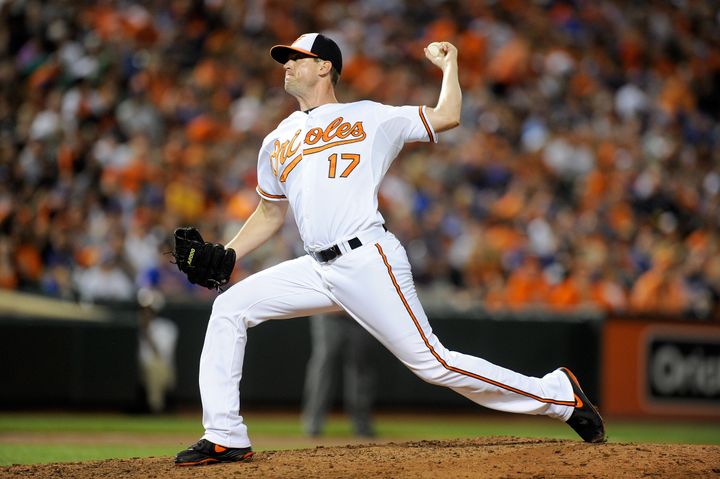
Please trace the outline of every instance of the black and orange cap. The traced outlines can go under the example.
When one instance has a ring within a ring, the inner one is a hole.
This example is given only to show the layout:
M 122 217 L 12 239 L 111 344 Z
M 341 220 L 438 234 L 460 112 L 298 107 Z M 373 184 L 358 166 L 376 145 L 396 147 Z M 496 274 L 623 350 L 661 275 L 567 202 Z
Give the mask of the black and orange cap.
M 270 53 L 273 59 L 282 64 L 286 63 L 291 53 L 296 52 L 331 62 L 333 66 L 340 75 L 342 68 L 342 55 L 339 47 L 331 38 L 319 33 L 308 33 L 302 35 L 290 45 L 276 45 L 271 48 Z

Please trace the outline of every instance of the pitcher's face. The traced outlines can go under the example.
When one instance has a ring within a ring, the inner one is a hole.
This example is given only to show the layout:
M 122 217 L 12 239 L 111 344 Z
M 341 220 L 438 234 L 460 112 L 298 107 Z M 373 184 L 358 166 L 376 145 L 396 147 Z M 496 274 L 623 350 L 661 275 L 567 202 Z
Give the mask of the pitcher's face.
M 294 96 L 297 96 L 311 89 L 316 84 L 320 77 L 319 73 L 323 63 L 317 59 L 300 53 L 294 53 L 289 56 L 288 61 L 284 64 L 285 74 L 284 85 L 286 92 Z

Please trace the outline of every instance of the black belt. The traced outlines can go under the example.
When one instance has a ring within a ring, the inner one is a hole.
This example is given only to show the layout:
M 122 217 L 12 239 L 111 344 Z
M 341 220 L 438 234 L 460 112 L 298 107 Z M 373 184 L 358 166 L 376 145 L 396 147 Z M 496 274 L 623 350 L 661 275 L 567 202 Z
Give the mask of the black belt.
M 314 252 L 312 251 L 308 253 L 317 261 L 321 263 L 329 262 L 342 255 L 342 252 L 337 244 L 331 247 L 324 250 Z M 348 246 L 353 250 L 361 246 L 362 246 L 362 242 L 356 237 L 355 237 L 347 241 Z
M 336 244 L 324 250 L 318 251 L 310 251 L 309 254 L 317 261 L 321 263 L 325 263 L 331 261 L 335 259 L 343 254 L 339 246 Z M 355 237 L 347 241 L 348 246 L 353 250 L 359 248 L 362 244 L 361 239 Z M 383 224 L 383 228 L 387 231 L 387 229 Z

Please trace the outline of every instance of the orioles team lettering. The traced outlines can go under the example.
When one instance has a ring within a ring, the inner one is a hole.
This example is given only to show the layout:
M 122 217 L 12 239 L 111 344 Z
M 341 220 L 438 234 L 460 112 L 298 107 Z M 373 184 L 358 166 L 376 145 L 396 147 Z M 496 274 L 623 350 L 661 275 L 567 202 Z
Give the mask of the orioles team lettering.
M 290 140 L 282 142 L 275 140 L 273 150 L 270 155 L 271 167 L 274 175 L 279 176 L 280 182 L 285 182 L 290 173 L 302 159 L 304 155 L 309 155 L 339 146 L 363 141 L 368 136 L 364 130 L 362 121 L 352 123 L 345 121 L 343 117 L 338 117 L 332 121 L 324 128 L 313 127 L 306 133 L 303 143 L 305 147 L 298 153 L 300 146 L 299 137 L 302 130 L 298 129 Z M 280 175 L 280 167 L 284 165 L 288 158 L 292 158 L 288 164 Z M 352 169 L 346 173 L 349 174 Z
M 279 167 L 285 164 L 286 159 L 296 154 L 300 146 L 300 142 L 296 142 L 302 130 L 297 130 L 291 140 L 287 140 L 282 143 L 278 140 L 275 140 L 273 152 L 270 155 L 270 160 L 273 173 L 276 177 L 278 175 Z
M 351 125 L 349 122 L 344 122 L 342 117 L 338 117 L 323 129 L 317 128 L 310 129 L 306 135 L 305 140 L 305 144 L 311 146 L 316 144 L 321 140 L 326 144 L 310 148 L 305 148 L 303 154 L 311 154 L 341 145 L 363 141 L 367 136 L 363 128 L 362 122 L 357 122 Z

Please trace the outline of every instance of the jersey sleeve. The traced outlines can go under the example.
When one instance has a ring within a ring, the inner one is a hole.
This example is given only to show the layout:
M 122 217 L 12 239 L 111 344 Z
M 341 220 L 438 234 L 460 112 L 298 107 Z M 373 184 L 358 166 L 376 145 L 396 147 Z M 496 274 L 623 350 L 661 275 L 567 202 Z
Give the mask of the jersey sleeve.
M 265 143 L 258 154 L 257 175 L 257 183 L 256 192 L 263 198 L 272 201 L 288 201 L 278 181 L 276 173 L 273 169 L 272 161 L 269 149 Z
M 381 124 L 381 128 L 393 142 L 398 141 L 402 143 L 415 142 L 431 142 L 436 143 L 438 140 L 436 134 L 427 118 L 425 106 L 403 106 L 397 107 L 384 105 L 382 114 L 385 119 Z

